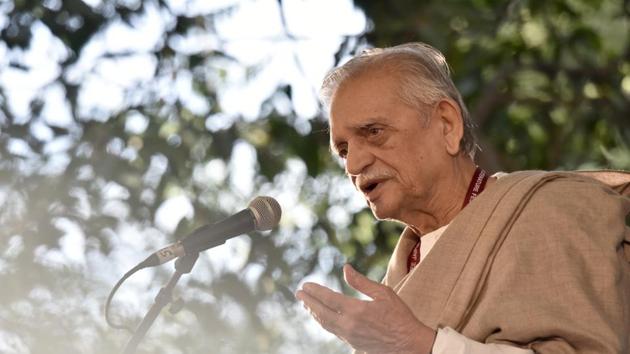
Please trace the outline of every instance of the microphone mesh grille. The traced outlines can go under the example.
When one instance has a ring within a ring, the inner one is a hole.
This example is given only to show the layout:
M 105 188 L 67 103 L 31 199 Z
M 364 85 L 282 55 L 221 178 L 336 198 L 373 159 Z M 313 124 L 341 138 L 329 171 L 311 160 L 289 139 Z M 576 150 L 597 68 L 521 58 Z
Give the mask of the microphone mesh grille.
M 261 231 L 271 230 L 273 228 L 279 223 L 282 213 L 280 205 L 274 198 L 266 196 L 258 196 L 249 203 L 248 207 L 253 213 L 255 221 L 256 230 Z

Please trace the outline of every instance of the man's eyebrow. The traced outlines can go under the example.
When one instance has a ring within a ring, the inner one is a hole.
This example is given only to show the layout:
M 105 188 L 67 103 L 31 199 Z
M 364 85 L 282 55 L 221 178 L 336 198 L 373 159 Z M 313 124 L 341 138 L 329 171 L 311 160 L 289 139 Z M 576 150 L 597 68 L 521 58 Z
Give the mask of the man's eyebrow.
M 357 123 L 353 126 L 350 127 L 350 130 L 357 132 L 373 126 L 376 125 L 388 125 L 390 120 L 385 117 L 381 116 L 370 116 Z
M 357 126 L 360 127 L 365 127 L 370 125 L 379 124 L 386 124 L 390 121 L 387 117 L 381 116 L 369 116 L 371 117 L 367 117 Z
M 361 125 L 354 129 L 359 130 L 363 130 L 371 128 L 375 126 L 384 125 L 383 123 L 375 122 L 371 123 L 366 123 Z

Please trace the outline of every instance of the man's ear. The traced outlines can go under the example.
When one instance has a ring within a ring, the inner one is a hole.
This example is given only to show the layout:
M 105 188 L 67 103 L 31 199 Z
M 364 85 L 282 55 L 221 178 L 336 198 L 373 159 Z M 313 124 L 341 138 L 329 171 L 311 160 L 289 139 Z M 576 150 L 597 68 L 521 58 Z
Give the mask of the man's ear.
M 443 99 L 437 103 L 436 111 L 435 111 L 441 124 L 442 130 L 442 136 L 443 136 L 447 153 L 453 156 L 457 155 L 460 151 L 460 143 L 463 137 L 463 120 L 460 109 L 457 103 L 450 99 Z

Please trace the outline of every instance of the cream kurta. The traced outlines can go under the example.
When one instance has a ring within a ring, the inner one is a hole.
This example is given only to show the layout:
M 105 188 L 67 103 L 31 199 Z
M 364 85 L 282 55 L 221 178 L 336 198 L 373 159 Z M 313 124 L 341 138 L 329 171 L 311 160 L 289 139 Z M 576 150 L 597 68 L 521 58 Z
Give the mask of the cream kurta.
M 432 328 L 451 327 L 471 339 L 486 343 L 504 343 L 532 349 L 539 353 L 630 353 L 630 231 L 624 222 L 630 210 L 630 199 L 622 196 L 600 182 L 574 174 L 528 171 L 514 173 L 503 177 L 478 197 L 453 220 L 431 252 L 411 273 L 406 274 L 407 257 L 415 242 L 415 235 L 408 231 L 404 232 L 392 256 L 384 282 L 393 288 L 410 307 L 418 319 Z M 626 193 L 630 192 L 630 176 L 622 174 L 593 175 Z

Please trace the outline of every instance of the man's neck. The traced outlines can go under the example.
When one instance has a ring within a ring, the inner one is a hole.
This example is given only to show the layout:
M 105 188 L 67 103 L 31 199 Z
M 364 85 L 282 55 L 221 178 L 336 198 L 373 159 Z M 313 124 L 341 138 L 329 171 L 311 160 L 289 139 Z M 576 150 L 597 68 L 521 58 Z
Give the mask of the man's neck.
M 476 166 L 472 160 L 466 158 L 454 160 L 451 170 L 448 175 L 439 180 L 433 189 L 426 204 L 408 222 L 402 221 L 413 229 L 416 234 L 421 235 L 428 233 L 450 223 L 462 209 L 471 182 L 475 173 Z

